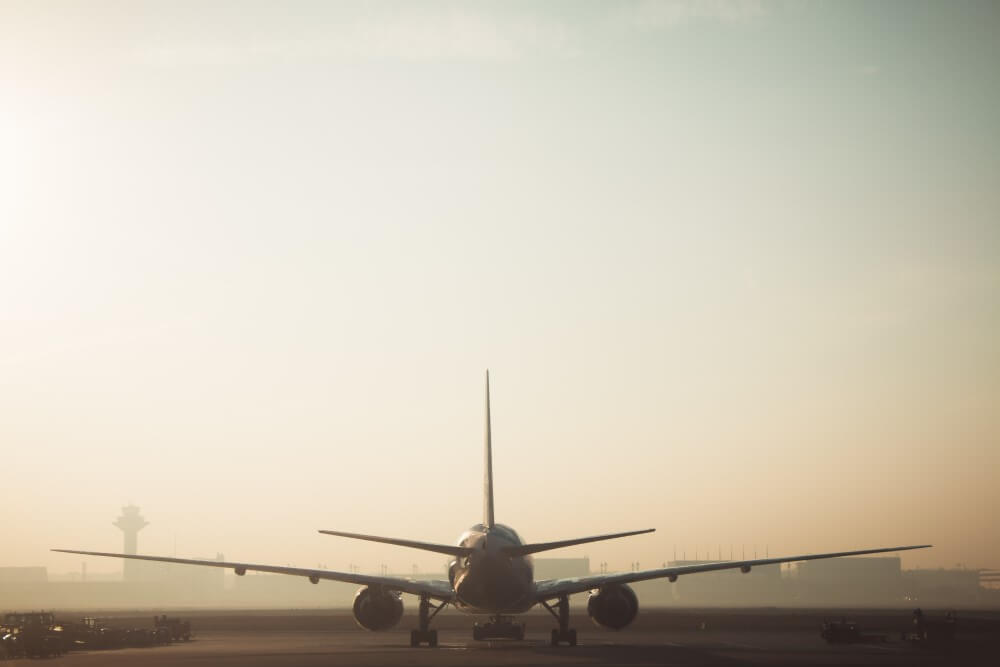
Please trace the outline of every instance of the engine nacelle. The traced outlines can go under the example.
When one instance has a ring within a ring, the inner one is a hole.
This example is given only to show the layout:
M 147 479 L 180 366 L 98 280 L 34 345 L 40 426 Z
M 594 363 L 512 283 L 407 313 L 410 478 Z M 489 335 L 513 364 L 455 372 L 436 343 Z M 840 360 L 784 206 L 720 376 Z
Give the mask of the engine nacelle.
M 403 614 L 403 603 L 399 594 L 378 588 L 363 587 L 356 593 L 353 605 L 353 614 L 358 625 L 365 629 L 372 631 L 386 630 L 395 626 L 400 620 Z
M 588 600 L 587 609 L 588 614 L 595 624 L 601 627 L 617 630 L 624 628 L 634 620 L 638 612 L 638 599 L 632 588 L 624 584 L 612 584 L 603 587 L 599 590 L 591 593 Z

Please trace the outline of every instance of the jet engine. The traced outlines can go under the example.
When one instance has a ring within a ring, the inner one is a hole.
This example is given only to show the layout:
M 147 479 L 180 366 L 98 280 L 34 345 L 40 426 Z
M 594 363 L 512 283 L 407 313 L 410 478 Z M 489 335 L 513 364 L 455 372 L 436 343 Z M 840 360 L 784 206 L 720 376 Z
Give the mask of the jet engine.
M 399 622 L 403 613 L 403 603 L 399 593 L 387 591 L 381 588 L 363 587 L 356 593 L 353 604 L 353 614 L 358 625 L 365 629 L 372 631 L 379 631 L 391 628 Z
M 587 606 L 588 614 L 595 624 L 602 627 L 617 630 L 621 629 L 630 624 L 635 618 L 638 612 L 638 599 L 632 588 L 624 584 L 610 584 L 590 594 Z

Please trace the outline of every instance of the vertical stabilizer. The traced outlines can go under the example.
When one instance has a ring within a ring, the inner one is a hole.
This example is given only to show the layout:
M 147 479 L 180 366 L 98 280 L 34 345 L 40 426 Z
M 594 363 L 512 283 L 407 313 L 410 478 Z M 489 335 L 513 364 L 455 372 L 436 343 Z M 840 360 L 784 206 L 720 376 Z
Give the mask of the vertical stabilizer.
M 483 522 L 487 529 L 491 529 L 495 526 L 494 511 L 493 488 L 491 436 L 489 373 L 487 368 L 486 375 L 485 425 L 484 460 L 484 517 Z

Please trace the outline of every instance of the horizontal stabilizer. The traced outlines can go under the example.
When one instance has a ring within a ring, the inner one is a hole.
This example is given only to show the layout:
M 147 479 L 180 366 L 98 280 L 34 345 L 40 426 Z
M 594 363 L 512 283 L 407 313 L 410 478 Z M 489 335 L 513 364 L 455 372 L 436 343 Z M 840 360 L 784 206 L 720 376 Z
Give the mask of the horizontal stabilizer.
M 507 554 L 512 557 L 520 556 L 581 544 L 641 534 L 647 533 L 655 531 L 655 529 L 645 529 L 641 530 L 579 538 L 567 540 L 543 543 L 528 544 L 506 547 L 502 550 Z
M 467 547 L 455 546 L 422 542 L 417 541 L 360 534 L 328 530 L 318 530 L 319 533 L 330 535 L 407 547 L 460 557 L 472 554 L 472 549 Z

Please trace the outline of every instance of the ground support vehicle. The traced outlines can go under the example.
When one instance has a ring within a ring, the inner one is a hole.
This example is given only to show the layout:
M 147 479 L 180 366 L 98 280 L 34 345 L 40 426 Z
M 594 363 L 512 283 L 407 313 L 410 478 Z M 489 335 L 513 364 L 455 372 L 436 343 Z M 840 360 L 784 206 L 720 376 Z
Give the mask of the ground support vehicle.
M 3 638 L 4 651 L 11 657 L 41 657 L 58 656 L 65 652 L 63 628 L 57 625 L 51 612 L 37 612 L 23 613 L 13 612 L 5 615 L 3 623 L 0 627 L 0 634 Z
M 886 635 L 882 634 L 863 634 L 857 623 L 843 620 L 840 622 L 826 622 L 822 624 L 820 636 L 829 643 L 834 644 L 863 643 L 880 643 L 886 641 Z
M 158 631 L 165 630 L 169 635 L 169 641 L 190 641 L 192 636 L 190 620 L 186 620 L 162 615 L 158 617 L 154 617 L 154 626 Z
M 950 610 L 946 612 L 943 619 L 927 619 L 920 608 L 913 611 L 913 632 L 903 634 L 902 638 L 916 645 L 927 647 L 936 647 L 950 645 L 955 639 L 957 624 L 957 619 L 954 611 Z
M 475 623 L 473 627 L 473 640 L 480 640 L 505 639 L 518 640 L 523 640 L 526 626 L 524 623 L 516 623 L 513 618 L 499 615 L 490 618 L 489 622 L 485 623 Z

